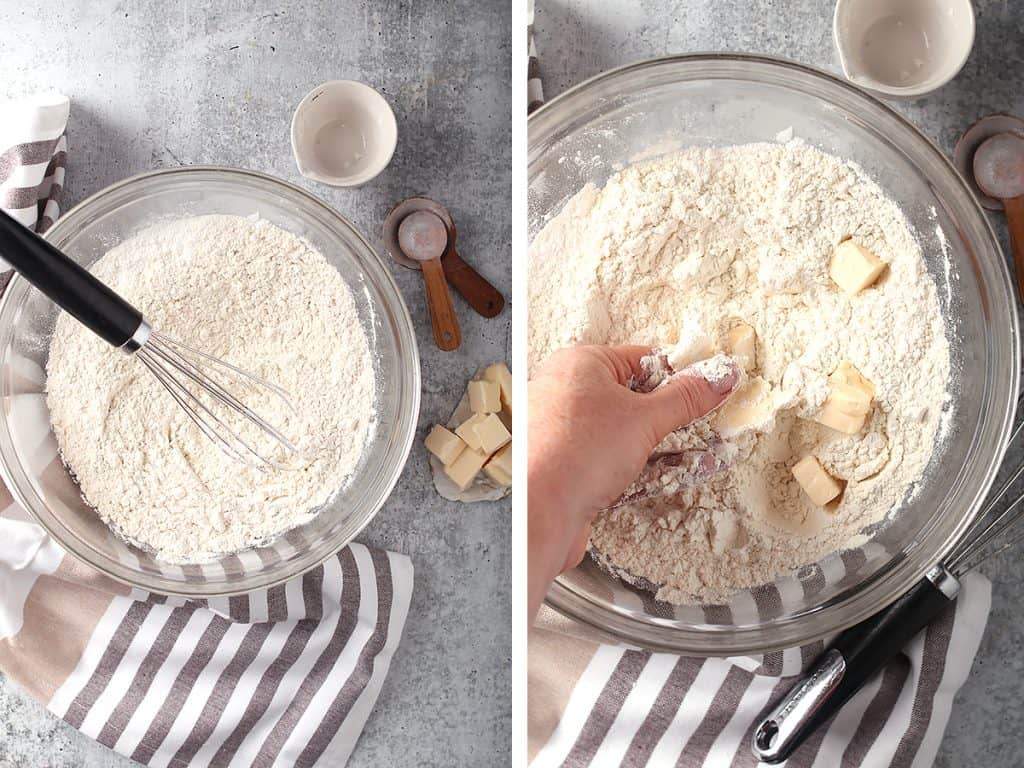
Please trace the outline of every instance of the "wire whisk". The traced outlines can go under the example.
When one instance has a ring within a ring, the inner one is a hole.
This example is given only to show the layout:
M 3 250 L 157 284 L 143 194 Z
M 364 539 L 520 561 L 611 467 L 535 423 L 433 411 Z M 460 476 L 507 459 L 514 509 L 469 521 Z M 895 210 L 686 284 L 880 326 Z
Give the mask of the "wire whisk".
M 1024 514 L 1024 494 L 1019 494 L 1004 507 L 1000 508 L 1024 474 L 1023 462 L 1018 465 L 989 497 L 958 543 L 943 560 L 932 565 L 921 580 L 896 601 L 869 618 L 839 634 L 827 649 L 755 728 L 751 748 L 756 759 L 769 764 L 782 763 L 817 729 L 823 726 L 867 681 L 871 679 L 923 629 L 949 609 L 960 593 L 962 577 L 973 568 L 1024 540 L 1024 528 L 1016 528 Z M 1024 433 L 1024 420 L 1012 432 L 1007 445 L 1016 446 Z M 1017 402 L 1018 413 L 1024 399 Z
M 0 212 L 0 254 L 22 276 L 54 302 L 111 345 L 136 358 L 149 370 L 196 427 L 231 458 L 259 469 L 287 469 L 287 465 L 274 457 L 282 448 L 286 455 L 298 453 L 298 449 L 279 429 L 247 405 L 237 394 L 242 388 L 253 394 L 267 393 L 280 400 L 294 413 L 287 391 L 251 373 L 154 331 L 139 311 L 89 272 L 47 241 L 31 232 L 8 215 Z
M 200 431 L 230 457 L 253 466 L 287 469 L 286 465 L 271 458 L 268 451 L 258 449 L 241 437 L 236 429 L 197 396 L 185 382 L 189 381 L 201 388 L 215 402 L 253 424 L 289 453 L 298 453 L 296 446 L 275 427 L 237 398 L 218 377 L 233 378 L 244 386 L 260 388 L 273 394 L 294 412 L 287 391 L 247 371 L 151 330 L 147 342 L 135 352 L 136 357 L 145 365 Z
M 958 578 L 984 561 L 1009 549 L 1024 540 L 1024 529 L 1015 530 L 1016 525 L 1024 515 L 1024 493 L 1017 496 L 1003 509 L 997 513 L 994 512 L 1004 500 L 1011 489 L 1024 475 L 1024 462 L 1022 462 L 995 491 L 990 494 L 984 507 L 979 513 L 957 546 L 947 557 L 944 563 L 947 570 Z M 1024 420 L 1012 432 L 1007 446 L 1015 446 L 1024 433 Z M 1016 403 L 1018 412 L 1024 402 L 1023 398 Z M 1009 534 L 1008 538 L 999 541 L 1004 534 Z

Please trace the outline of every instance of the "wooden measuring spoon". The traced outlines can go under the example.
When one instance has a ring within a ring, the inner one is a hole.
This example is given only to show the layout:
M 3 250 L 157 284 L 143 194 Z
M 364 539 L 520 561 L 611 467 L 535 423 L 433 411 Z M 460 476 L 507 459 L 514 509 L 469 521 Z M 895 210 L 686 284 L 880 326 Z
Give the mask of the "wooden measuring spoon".
M 452 351 L 461 345 L 461 332 L 450 294 L 441 260 L 447 248 L 448 234 L 444 221 L 432 212 L 420 209 L 411 213 L 402 219 L 398 228 L 398 243 L 405 255 L 418 263 L 421 269 L 427 296 L 434 338 L 439 348 L 444 351 Z
M 978 147 L 974 155 L 973 166 L 975 181 L 985 194 L 1002 201 L 1008 224 L 1015 267 L 1015 274 L 1020 297 L 1024 302 L 1024 139 L 1012 133 L 1000 133 L 988 139 Z
M 397 239 L 397 229 L 400 222 L 414 211 L 425 210 L 431 212 L 443 221 L 448 235 L 448 242 L 441 260 L 445 274 L 451 286 L 459 292 L 474 311 L 486 318 L 496 317 L 503 309 L 505 301 L 501 293 L 458 254 L 456 248 L 457 233 L 452 217 L 444 206 L 427 197 L 415 196 L 406 199 L 395 205 L 387 215 L 383 225 L 383 245 L 393 259 L 407 268 L 420 268 L 420 263 L 404 255 Z
M 493 318 L 502 312 L 505 302 L 504 297 L 484 278 L 456 252 L 456 228 L 450 216 L 445 221 L 448 237 L 447 247 L 442 262 L 447 279 L 477 313 L 486 318 Z

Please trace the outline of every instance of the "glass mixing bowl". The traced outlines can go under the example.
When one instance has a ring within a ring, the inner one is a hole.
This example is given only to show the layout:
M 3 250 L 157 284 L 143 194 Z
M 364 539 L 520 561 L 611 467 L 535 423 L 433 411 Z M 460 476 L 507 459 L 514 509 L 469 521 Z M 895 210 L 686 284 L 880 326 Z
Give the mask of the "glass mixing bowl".
M 587 182 L 602 186 L 611 174 L 631 162 L 692 145 L 724 145 L 773 140 L 786 129 L 820 149 L 857 162 L 901 206 L 920 241 L 949 329 L 954 407 L 948 438 L 937 445 L 918 494 L 863 547 L 826 558 L 772 584 L 741 591 L 723 606 L 671 606 L 626 585 L 599 569 L 591 560 L 558 578 L 547 595 L 548 605 L 609 638 L 651 649 L 691 654 L 728 655 L 775 650 L 809 642 L 865 619 L 904 592 L 953 546 L 979 508 L 1004 455 L 1018 391 L 1019 330 L 1012 285 L 996 239 L 974 197 L 946 157 L 914 127 L 873 97 L 830 75 L 804 66 L 767 57 L 715 54 L 663 58 L 620 68 L 593 78 L 541 107 L 529 120 L 528 207 L 530 238 Z
M 420 372 L 413 325 L 397 286 L 381 258 L 345 217 L 297 187 L 256 172 L 214 167 L 190 167 L 143 174 L 112 185 L 67 212 L 47 234 L 47 239 L 81 264 L 90 265 L 112 247 L 155 222 L 197 214 L 257 215 L 304 238 L 338 269 L 351 290 L 376 364 L 375 425 L 350 483 L 314 519 L 266 546 L 201 565 L 171 566 L 116 538 L 82 498 L 74 479 L 59 460 L 43 391 L 49 343 L 59 309 L 18 275 L 12 279 L 0 303 L 0 474 L 15 498 L 67 550 L 105 574 L 145 590 L 196 597 L 224 596 L 269 587 L 314 567 L 352 540 L 379 510 L 397 482 L 410 450 L 418 417 L 420 397 Z M 178 407 L 168 397 L 167 408 Z

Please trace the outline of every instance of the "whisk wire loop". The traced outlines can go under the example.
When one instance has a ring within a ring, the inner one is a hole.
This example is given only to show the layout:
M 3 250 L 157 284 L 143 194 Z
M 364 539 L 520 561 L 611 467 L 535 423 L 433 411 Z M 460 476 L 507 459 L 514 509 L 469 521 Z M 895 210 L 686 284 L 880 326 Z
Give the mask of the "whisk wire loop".
M 994 514 L 998 506 L 1004 501 L 1011 490 L 1024 476 L 1024 461 L 1012 471 L 995 492 L 990 494 L 986 503 L 957 546 L 946 560 L 945 566 L 954 575 L 958 577 L 989 559 L 1007 550 L 1024 539 L 1024 530 L 1011 531 L 1024 515 L 1024 493 L 1014 498 L 998 513 Z M 1015 446 L 1024 434 L 1024 419 L 1013 431 L 1007 445 Z M 1010 536 L 994 547 L 990 547 L 1009 531 Z M 1024 402 L 1023 396 L 1016 405 L 1019 413 Z
M 260 469 L 289 469 L 286 465 L 272 459 L 256 448 L 214 411 L 211 405 L 222 405 L 226 413 L 234 413 L 252 424 L 288 453 L 297 453 L 298 449 L 283 433 L 244 403 L 212 374 L 211 368 L 235 378 L 249 388 L 268 391 L 280 399 L 294 413 L 286 392 L 281 388 L 231 364 L 152 331 L 144 345 L 134 353 L 147 367 L 200 431 L 230 457 Z M 205 393 L 213 401 L 209 406 L 198 392 Z

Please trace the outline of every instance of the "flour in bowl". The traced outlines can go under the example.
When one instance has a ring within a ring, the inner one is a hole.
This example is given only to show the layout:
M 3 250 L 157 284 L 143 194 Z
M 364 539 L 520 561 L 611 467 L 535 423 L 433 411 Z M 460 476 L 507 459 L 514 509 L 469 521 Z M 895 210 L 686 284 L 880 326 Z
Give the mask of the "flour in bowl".
M 591 547 L 603 563 L 635 582 L 656 585 L 658 598 L 677 603 L 714 603 L 741 589 L 764 583 L 857 542 L 865 528 L 884 519 L 922 477 L 938 437 L 949 374 L 949 351 L 936 292 L 918 244 L 898 206 L 855 166 L 798 141 L 719 148 L 696 148 L 631 166 L 612 176 L 603 188 L 585 187 L 539 233 L 530 246 L 529 305 L 529 363 L 531 371 L 556 348 L 586 343 L 639 343 L 668 347 L 671 353 L 724 350 L 735 327 L 750 327 L 756 333 L 756 350 L 748 377 L 760 401 L 747 403 L 737 426 L 719 413 L 670 436 L 659 450 L 712 452 L 722 470 L 705 481 L 683 485 L 671 495 L 625 505 L 600 513 L 592 528 Z M 830 378 L 845 361 L 870 382 L 875 393 L 862 427 L 849 435 L 816 422 L 829 394 Z M 853 296 L 840 289 L 829 275 L 830 256 L 848 238 L 876 254 L 888 265 L 876 283 Z M 838 501 L 823 506 L 812 502 L 793 475 L 794 465 L 809 454 L 844 489 Z
M 352 295 L 338 271 L 304 240 L 259 218 L 215 215 L 183 219 L 150 227 L 109 251 L 92 266 L 92 272 L 140 310 L 156 330 L 268 380 L 288 391 L 294 412 L 272 394 L 243 393 L 246 404 L 284 432 L 300 449 L 288 462 L 294 469 L 263 471 L 231 459 L 197 429 L 142 363 L 109 346 L 65 313 L 59 316 L 50 348 L 46 397 L 62 458 L 78 480 L 84 497 L 115 532 L 169 563 L 197 563 L 263 543 L 308 520 L 351 479 L 373 426 L 375 402 L 374 364 Z

